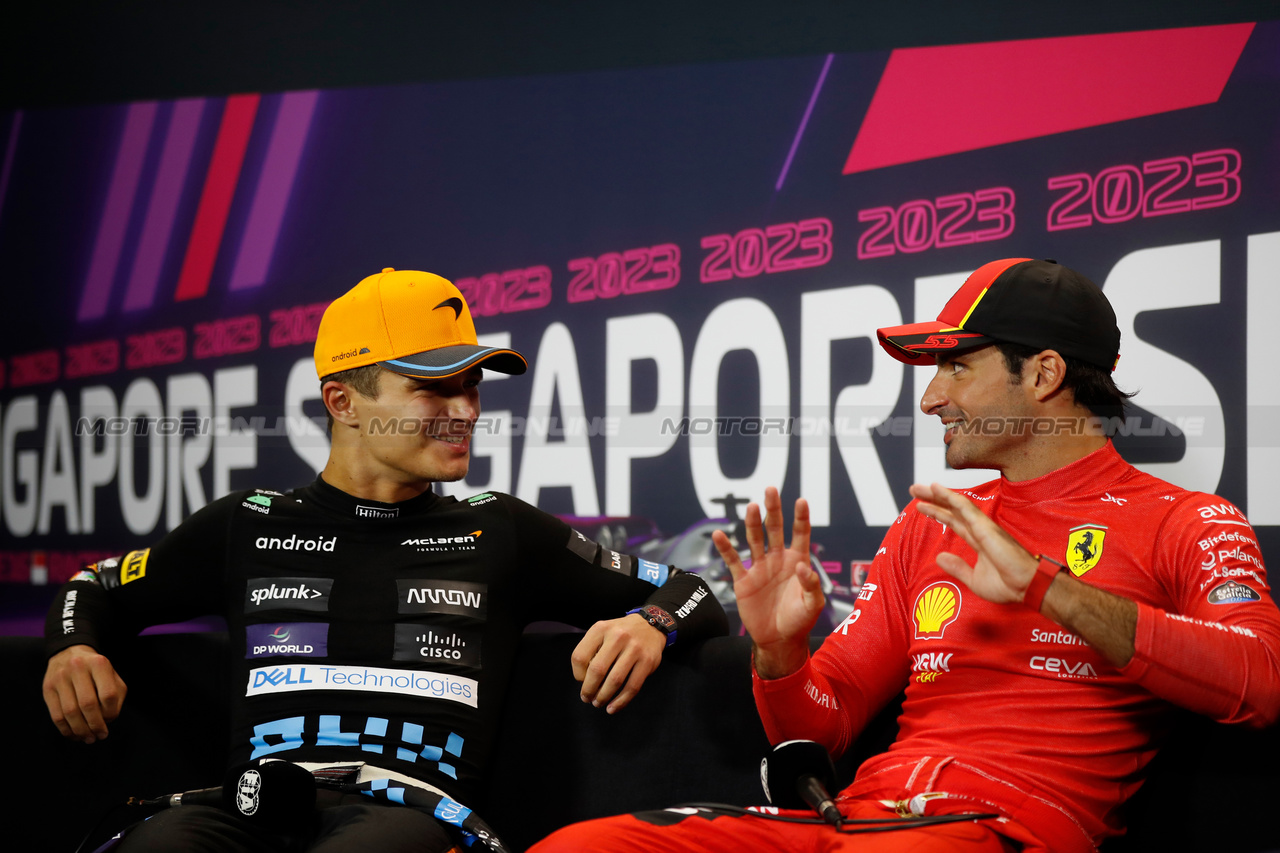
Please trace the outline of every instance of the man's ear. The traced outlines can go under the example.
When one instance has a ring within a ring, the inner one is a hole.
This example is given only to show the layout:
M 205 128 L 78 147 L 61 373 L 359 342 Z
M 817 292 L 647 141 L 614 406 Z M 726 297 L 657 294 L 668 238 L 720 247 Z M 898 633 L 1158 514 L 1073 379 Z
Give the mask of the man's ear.
M 1024 381 L 1037 402 L 1043 402 L 1057 392 L 1065 379 L 1066 367 L 1065 359 L 1056 351 L 1051 349 L 1043 351 L 1027 360 L 1024 369 Z
M 356 404 L 357 393 L 344 383 L 332 380 L 323 384 L 321 391 L 322 399 L 327 410 L 335 422 L 351 427 L 358 427 L 360 422 Z

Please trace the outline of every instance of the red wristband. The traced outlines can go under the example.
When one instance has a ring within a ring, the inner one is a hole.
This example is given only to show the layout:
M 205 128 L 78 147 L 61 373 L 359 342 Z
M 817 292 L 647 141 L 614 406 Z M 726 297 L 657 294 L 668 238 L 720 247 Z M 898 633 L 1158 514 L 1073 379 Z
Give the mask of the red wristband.
M 1054 579 L 1060 571 L 1066 569 L 1065 565 L 1040 553 L 1037 557 L 1038 562 L 1036 573 L 1026 590 L 1024 595 L 1023 604 L 1036 612 L 1040 612 L 1044 598 Z

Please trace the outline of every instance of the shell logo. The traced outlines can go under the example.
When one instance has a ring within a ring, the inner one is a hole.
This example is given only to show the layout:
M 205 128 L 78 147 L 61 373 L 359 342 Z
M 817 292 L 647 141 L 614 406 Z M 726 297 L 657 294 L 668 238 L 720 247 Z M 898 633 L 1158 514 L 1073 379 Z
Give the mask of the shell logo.
M 916 599 L 913 612 L 916 629 L 915 638 L 927 640 L 941 638 L 947 627 L 958 618 L 962 603 L 961 591 L 955 584 L 948 582 L 937 582 L 925 588 Z

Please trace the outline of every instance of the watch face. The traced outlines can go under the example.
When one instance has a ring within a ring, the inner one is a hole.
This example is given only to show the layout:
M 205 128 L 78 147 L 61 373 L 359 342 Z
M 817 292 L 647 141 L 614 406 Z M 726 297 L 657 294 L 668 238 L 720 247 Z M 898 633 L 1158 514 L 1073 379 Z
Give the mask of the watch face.
M 652 625 L 667 633 L 675 630 L 676 626 L 673 617 L 663 609 L 655 605 L 648 605 L 643 610 L 646 617 Z

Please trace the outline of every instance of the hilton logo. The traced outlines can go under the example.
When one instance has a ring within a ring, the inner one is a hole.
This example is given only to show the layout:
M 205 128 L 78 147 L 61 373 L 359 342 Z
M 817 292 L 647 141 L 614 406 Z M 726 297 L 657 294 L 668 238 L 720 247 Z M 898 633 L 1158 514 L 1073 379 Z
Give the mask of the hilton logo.
M 399 507 L 391 508 L 384 508 L 356 505 L 356 516 L 364 518 L 394 518 L 399 516 L 400 512 Z

